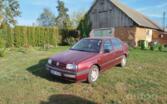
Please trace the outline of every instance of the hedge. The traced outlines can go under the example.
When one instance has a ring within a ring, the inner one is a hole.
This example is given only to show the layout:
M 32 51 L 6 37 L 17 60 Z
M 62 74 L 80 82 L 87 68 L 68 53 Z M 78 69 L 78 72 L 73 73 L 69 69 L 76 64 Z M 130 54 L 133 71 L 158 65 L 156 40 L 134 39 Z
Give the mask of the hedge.
M 61 38 L 60 31 L 59 29 L 55 27 L 55 28 L 38 27 L 19 26 L 14 27 L 16 28 L 6 28 L 0 31 L 0 38 L 3 38 L 6 42 L 6 46 L 9 47 L 27 47 L 31 46 L 35 47 L 39 47 L 43 46 L 47 44 L 47 45 L 51 45 L 56 46 L 61 43 Z

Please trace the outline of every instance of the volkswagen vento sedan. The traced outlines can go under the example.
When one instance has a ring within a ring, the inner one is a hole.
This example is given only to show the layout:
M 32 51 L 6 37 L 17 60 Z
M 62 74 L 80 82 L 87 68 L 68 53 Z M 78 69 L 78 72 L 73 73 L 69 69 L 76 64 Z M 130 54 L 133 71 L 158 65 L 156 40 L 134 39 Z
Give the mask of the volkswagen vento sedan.
M 69 50 L 65 52 L 54 56 L 50 58 L 49 57 L 48 63 L 46 66 L 48 71 L 53 75 L 67 80 L 78 81 L 86 81 L 86 80 L 90 83 L 92 83 L 96 81 L 101 73 L 102 72 L 114 66 L 119 65 L 122 67 L 126 66 L 128 53 L 128 48 L 127 44 L 116 38 L 86 38 L 81 40 L 77 43 Z

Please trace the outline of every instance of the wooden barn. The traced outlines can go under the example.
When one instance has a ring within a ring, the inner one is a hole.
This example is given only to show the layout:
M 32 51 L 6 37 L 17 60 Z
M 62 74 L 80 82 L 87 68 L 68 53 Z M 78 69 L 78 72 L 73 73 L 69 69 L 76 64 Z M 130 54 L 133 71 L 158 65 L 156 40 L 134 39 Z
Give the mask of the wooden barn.
M 166 36 L 160 27 L 155 23 L 145 16 L 138 12 L 119 2 L 117 1 L 119 0 L 95 0 L 95 1 L 91 7 L 87 14 L 89 21 L 91 24 L 92 29 L 107 28 L 113 28 L 114 32 L 114 35 L 122 40 L 127 42 L 128 44 L 133 46 L 137 46 L 139 41 L 141 40 L 145 40 L 149 42 L 153 41 L 157 41 L 164 44 L 167 44 L 167 38 Z

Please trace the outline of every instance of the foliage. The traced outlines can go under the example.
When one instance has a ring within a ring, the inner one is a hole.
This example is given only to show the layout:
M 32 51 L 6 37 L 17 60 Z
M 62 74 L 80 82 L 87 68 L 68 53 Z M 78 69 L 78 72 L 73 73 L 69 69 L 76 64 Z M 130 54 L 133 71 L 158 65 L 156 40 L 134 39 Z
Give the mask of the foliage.
M 4 39 L 0 36 L 0 48 L 4 48 L 5 47 L 5 43 Z M 1 34 L 0 33 L 0 35 L 1 35 Z
M 37 20 L 39 26 L 50 27 L 54 26 L 55 24 L 55 17 L 53 13 L 47 8 L 44 8 L 43 12 L 39 17 Z
M 78 30 L 80 30 L 80 33 L 82 37 L 89 37 L 89 34 L 91 30 L 91 24 L 89 20 L 87 14 L 84 18 L 84 19 L 81 20 L 79 26 L 78 25 Z
M 39 47 L 43 47 L 47 45 L 45 44 L 50 45 L 57 46 L 60 42 L 61 44 L 61 36 L 59 34 L 59 29 L 57 28 L 53 28 L 37 27 L 31 27 L 21 26 L 17 26 L 14 28 L 7 28 L 5 33 L 6 33 L 5 37 L 7 45 L 7 47 L 25 47 L 27 48 L 31 46 L 36 47 L 36 46 Z
M 158 45 L 153 45 L 151 47 L 150 45 L 150 49 L 153 51 L 156 50 L 157 46 Z
M 18 0 L 0 0 L 0 14 L 1 18 L 0 22 L 3 23 L 1 22 L 6 23 L 11 25 L 15 25 L 16 23 L 17 22 L 15 17 L 20 16 L 21 12 L 19 11 L 20 5 L 19 6 Z
M 66 42 L 69 43 L 67 44 L 71 46 L 74 45 L 77 41 L 77 39 L 73 37 L 70 37 L 66 39 Z
M 156 50 L 163 51 L 165 47 L 165 46 L 159 43 L 155 42 L 151 42 L 150 45 L 150 50 L 155 51 Z
M 4 57 L 6 52 L 5 49 L 0 49 L 0 57 Z
M 71 28 L 72 24 L 70 20 L 70 18 L 67 12 L 68 12 L 68 8 L 66 8 L 64 2 L 59 0 L 57 1 L 58 5 L 57 7 L 58 15 L 56 18 L 56 26 L 60 28 L 61 29 L 67 29 Z
M 61 39 L 62 44 L 60 45 L 72 45 L 77 42 L 77 40 L 81 39 L 80 38 L 80 36 L 78 32 L 78 31 L 71 29 L 70 30 L 66 29 L 63 29 L 59 31 L 62 33 L 60 33 L 62 37 L 62 41 Z
M 158 51 L 163 51 L 164 46 L 160 44 L 158 48 L 160 50 Z
M 3 2 L 5 1 L 1 0 L 0 1 L 0 28 L 3 20 Z
M 143 50 L 148 48 L 148 42 L 144 40 L 140 40 L 139 43 L 139 45 L 141 48 Z
M 1 33 L 0 35 L 0 57 L 4 57 L 6 52 L 5 44 L 5 40 L 3 38 Z
M 71 18 L 73 27 L 76 28 L 79 26 L 81 20 L 83 20 L 85 15 L 85 11 L 78 11 L 80 12 L 75 12 L 73 13 Z

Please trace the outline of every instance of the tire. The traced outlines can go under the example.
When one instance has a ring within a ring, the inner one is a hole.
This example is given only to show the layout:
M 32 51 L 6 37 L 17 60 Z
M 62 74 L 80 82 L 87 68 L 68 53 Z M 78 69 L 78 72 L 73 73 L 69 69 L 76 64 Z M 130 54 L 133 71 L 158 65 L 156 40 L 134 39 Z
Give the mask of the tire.
M 125 67 L 127 63 L 127 57 L 124 55 L 122 58 L 120 65 L 121 67 Z
M 99 76 L 99 70 L 98 66 L 94 65 L 93 65 L 90 70 L 88 76 L 88 83 L 92 84 L 92 83 L 96 82 Z

